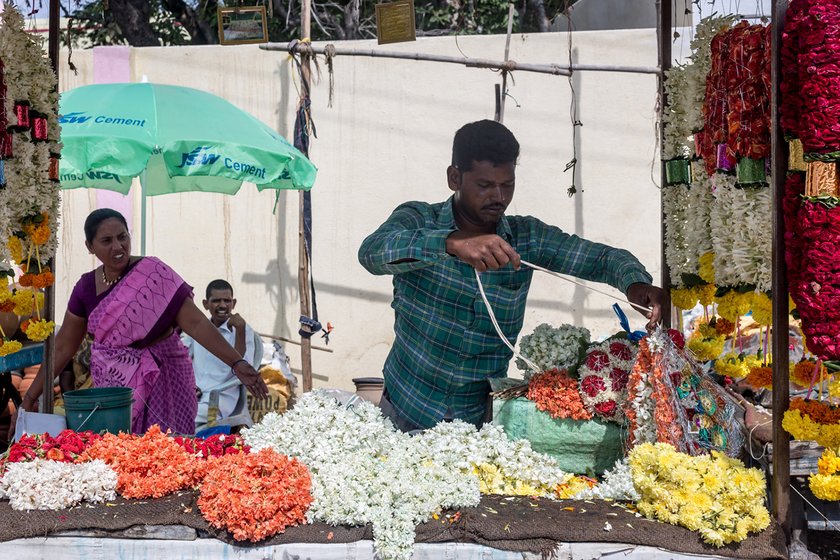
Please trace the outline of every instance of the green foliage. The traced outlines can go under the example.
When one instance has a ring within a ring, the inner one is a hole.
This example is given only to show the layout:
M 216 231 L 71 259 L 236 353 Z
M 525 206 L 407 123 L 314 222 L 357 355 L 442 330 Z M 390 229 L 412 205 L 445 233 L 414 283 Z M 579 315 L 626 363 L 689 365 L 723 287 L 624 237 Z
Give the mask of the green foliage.
M 69 32 L 62 35 L 61 40 L 66 45 L 70 42 L 74 48 L 83 47 L 131 44 L 130 35 L 126 34 L 115 22 L 109 10 L 105 8 L 108 0 L 94 0 L 72 11 L 68 16 L 71 27 Z M 190 44 L 190 37 L 184 28 L 165 7 L 163 0 L 147 0 L 151 3 L 153 16 L 149 22 L 155 35 L 163 46 Z M 214 20 L 216 16 L 214 12 L 212 16 Z

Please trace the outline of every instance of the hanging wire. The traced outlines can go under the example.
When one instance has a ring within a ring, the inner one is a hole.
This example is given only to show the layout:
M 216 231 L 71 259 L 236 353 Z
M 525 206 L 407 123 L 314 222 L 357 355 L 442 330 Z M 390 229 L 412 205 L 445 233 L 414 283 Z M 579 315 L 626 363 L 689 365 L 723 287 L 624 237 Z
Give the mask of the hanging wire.
M 570 90 L 571 97 L 570 104 L 570 120 L 572 127 L 572 143 L 573 157 L 565 166 L 564 173 L 571 170 L 571 185 L 567 190 L 568 197 L 571 197 L 578 192 L 576 185 L 576 169 L 578 162 L 577 143 L 578 127 L 583 126 L 582 122 L 577 118 L 577 96 L 574 84 L 573 55 L 573 23 L 571 14 L 567 11 L 563 13 L 567 21 L 568 61 L 568 65 L 570 72 L 567 78 Z M 583 193 L 583 187 L 579 190 Z

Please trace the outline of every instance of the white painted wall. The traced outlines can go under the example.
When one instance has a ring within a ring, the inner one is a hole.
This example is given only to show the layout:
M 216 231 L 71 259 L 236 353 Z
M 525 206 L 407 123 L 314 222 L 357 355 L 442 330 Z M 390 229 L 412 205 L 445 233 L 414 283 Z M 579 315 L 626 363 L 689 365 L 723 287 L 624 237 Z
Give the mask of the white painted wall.
M 379 375 L 392 339 L 391 278 L 370 276 L 356 261 L 357 247 L 401 202 L 413 199 L 438 202 L 449 196 L 444 173 L 450 159 L 452 135 L 465 122 L 493 117 L 495 72 L 449 64 L 339 56 L 335 61 L 335 93 L 333 107 L 328 107 L 328 78 L 322 63 L 322 79 L 313 90 L 313 113 L 318 135 L 310 153 L 320 172 L 313 192 L 314 266 L 320 318 L 335 325 L 328 353 L 313 351 L 316 384 L 352 388 L 352 377 Z M 573 154 L 569 81 L 563 77 L 518 72 L 514 74 L 508 102 L 505 121 L 522 143 L 516 195 L 509 213 L 531 214 L 573 233 L 632 250 L 658 280 L 660 223 L 655 113 L 656 78 L 650 75 L 587 73 L 574 76 L 580 118 L 578 184 L 584 190 L 571 198 L 565 193 L 571 178 L 562 170 Z M 275 193 L 245 188 L 235 197 L 199 193 L 158 197 L 149 201 L 148 253 L 163 258 L 194 286 L 199 304 L 207 281 L 226 276 L 234 286 L 241 313 L 258 331 L 296 338 L 298 316 L 298 192 L 281 192 L 274 213 Z M 286 54 L 247 46 L 133 49 L 133 79 L 197 87 L 224 97 L 290 137 L 297 95 Z M 523 335 L 542 322 L 570 322 L 590 328 L 597 337 L 617 330 L 609 299 L 537 273 L 531 294 Z M 93 191 L 64 191 L 57 283 L 57 313 L 60 318 L 75 280 L 96 264 L 84 249 L 82 223 L 95 201 Z M 657 60 L 654 30 L 574 33 L 572 51 L 579 62 L 654 66 Z M 502 58 L 504 36 L 426 38 L 387 48 L 472 57 Z M 564 33 L 513 36 L 510 58 L 519 62 L 566 63 L 569 47 Z M 67 70 L 62 52 L 62 90 L 93 82 L 91 51 L 73 52 L 78 76 Z M 297 346 L 286 346 L 296 369 L 299 364 Z M 642 317 L 633 315 L 634 327 L 641 327 Z

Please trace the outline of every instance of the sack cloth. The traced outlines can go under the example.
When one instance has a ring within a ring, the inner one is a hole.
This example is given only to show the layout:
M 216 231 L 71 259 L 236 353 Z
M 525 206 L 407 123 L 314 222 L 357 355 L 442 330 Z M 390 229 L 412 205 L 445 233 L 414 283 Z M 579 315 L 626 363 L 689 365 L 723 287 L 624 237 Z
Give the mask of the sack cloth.
M 578 474 L 599 475 L 613 466 L 623 455 L 623 441 L 620 428 L 617 424 L 596 419 L 590 420 L 578 420 L 553 418 L 547 413 L 536 408 L 536 403 L 523 397 L 508 400 L 493 399 L 493 423 L 502 426 L 510 440 L 527 439 L 534 450 L 553 457 L 564 471 Z
M 471 542 L 503 550 L 548 554 L 556 548 L 558 542 L 604 542 L 643 545 L 679 552 L 745 559 L 787 559 L 787 551 L 783 533 L 775 523 L 761 533 L 752 535 L 740 543 L 718 548 L 703 543 L 699 534 L 684 528 L 645 519 L 613 502 L 599 501 L 556 501 L 523 497 L 483 496 L 479 507 L 444 514 L 417 527 L 416 542 Z M 159 499 L 139 500 L 118 499 L 108 504 L 84 504 L 67 510 L 26 512 L 12 510 L 7 500 L 0 501 L 0 541 L 48 535 L 68 530 L 92 529 L 118 531 L 137 525 L 185 525 L 205 534 L 239 546 L 258 546 L 292 543 L 343 543 L 373 539 L 371 526 L 335 526 L 319 523 L 290 527 L 283 533 L 257 543 L 235 541 L 228 532 L 210 527 L 201 515 L 197 505 L 198 491 L 185 491 Z

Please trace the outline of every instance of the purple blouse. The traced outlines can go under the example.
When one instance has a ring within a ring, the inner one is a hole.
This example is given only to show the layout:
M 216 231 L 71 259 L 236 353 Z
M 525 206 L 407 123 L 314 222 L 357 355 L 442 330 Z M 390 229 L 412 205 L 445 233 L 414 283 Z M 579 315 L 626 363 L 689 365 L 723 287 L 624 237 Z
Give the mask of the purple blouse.
M 67 308 L 69 312 L 79 317 L 87 319 L 93 311 L 119 282 L 119 280 L 114 284 L 101 293 L 97 295 L 96 290 L 95 270 L 82 275 L 74 287 L 68 302 Z M 175 318 L 186 300 L 193 298 L 193 288 L 185 282 L 179 287 L 175 296 L 164 310 L 158 310 L 161 314 L 154 326 L 145 338 L 132 344 L 133 347 L 142 348 L 157 340 L 171 328 L 175 326 Z M 140 260 L 129 264 L 124 275 L 128 274 L 131 270 Z

